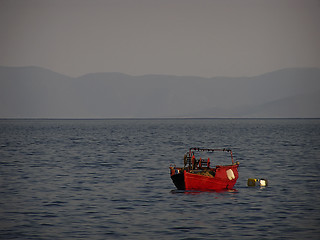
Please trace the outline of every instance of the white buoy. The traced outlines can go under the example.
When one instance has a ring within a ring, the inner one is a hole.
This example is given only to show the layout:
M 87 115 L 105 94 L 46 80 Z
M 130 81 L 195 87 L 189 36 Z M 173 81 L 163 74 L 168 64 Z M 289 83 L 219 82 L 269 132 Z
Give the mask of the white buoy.
M 260 181 L 260 186 L 263 187 L 267 186 L 268 184 L 267 180 L 265 179 L 260 179 L 259 183 Z

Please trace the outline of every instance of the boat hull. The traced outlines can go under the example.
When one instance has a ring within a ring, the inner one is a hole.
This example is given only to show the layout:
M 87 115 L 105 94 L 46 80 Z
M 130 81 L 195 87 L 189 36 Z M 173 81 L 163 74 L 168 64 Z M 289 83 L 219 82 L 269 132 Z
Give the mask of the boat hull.
M 171 176 L 171 178 L 174 184 L 178 190 L 185 190 L 185 184 L 184 177 L 184 173 L 178 173 L 180 174 L 175 174 Z
M 215 169 L 215 175 L 213 176 L 203 175 L 184 170 L 177 173 L 172 170 L 171 178 L 177 189 L 182 190 L 212 190 L 217 191 L 227 189 L 232 189 L 234 186 L 238 178 L 238 165 L 231 165 L 229 166 L 217 166 Z

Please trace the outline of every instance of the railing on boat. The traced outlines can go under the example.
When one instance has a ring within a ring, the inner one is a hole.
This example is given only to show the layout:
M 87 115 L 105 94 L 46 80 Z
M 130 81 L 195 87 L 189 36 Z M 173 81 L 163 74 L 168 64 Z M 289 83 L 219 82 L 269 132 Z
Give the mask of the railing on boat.
M 189 153 L 186 160 L 188 161 L 184 163 L 186 164 L 185 165 L 189 164 L 190 167 L 191 163 L 192 154 L 194 151 L 198 151 L 213 152 L 221 151 L 224 152 L 229 152 L 231 156 L 232 165 L 234 165 L 234 161 L 232 151 L 231 149 L 225 149 L 227 148 L 219 149 L 214 149 L 202 148 L 198 148 L 194 147 L 189 149 Z

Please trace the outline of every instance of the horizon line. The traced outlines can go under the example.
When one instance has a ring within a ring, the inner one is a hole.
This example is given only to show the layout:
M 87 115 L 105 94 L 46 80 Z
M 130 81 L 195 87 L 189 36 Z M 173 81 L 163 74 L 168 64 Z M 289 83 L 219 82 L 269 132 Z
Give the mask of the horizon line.
M 33 65 L 16 66 L 0 65 L 0 67 L 9 68 L 37 68 L 45 70 L 71 78 L 75 79 L 80 78 L 87 75 L 94 74 L 121 74 L 132 77 L 136 77 L 155 76 L 164 76 L 185 77 L 194 77 L 206 79 L 219 78 L 253 78 L 259 76 L 284 70 L 305 69 L 315 69 L 320 70 L 320 67 L 290 67 L 278 68 L 274 70 L 268 72 L 264 72 L 260 74 L 257 74 L 249 76 L 234 76 L 236 77 L 224 76 L 220 75 L 209 77 L 204 77 L 195 75 L 173 74 L 164 74 L 166 73 L 160 74 L 156 73 L 148 74 L 141 74 L 137 75 L 124 73 L 124 72 L 109 71 L 103 72 L 105 71 L 90 72 L 76 76 L 71 76 L 67 74 L 62 73 L 58 71 L 53 70 L 47 67 L 44 67 Z

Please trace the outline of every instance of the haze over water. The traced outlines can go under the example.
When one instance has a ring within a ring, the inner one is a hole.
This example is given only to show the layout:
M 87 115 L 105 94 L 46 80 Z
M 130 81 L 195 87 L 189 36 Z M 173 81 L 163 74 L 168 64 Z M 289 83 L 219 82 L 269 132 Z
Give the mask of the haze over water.
M 320 6 L 318 0 L 241 0 L 197 0 L 134 0 L 90 0 L 1 0 L 0 5 L 0 30 L 2 34 L 0 46 L 0 118 L 118 118 L 203 117 L 224 118 L 243 117 L 274 118 L 311 118 L 320 117 L 317 105 L 319 101 L 319 74 L 320 64 L 320 43 L 319 14 Z M 297 73 L 302 69 L 304 74 Z
M 131 75 L 160 74 L 183 76 L 216 77 L 251 77 L 285 68 L 310 67 L 320 68 L 320 58 L 319 1 L 315 0 L 302 1 L 298 0 L 228 0 L 160 0 L 117 0 L 90 0 L 30 0 L 26 1 L 16 0 L 1 0 L 0 5 L 0 29 L 2 33 L 0 48 L 1 55 L 0 66 L 39 66 L 74 78 L 88 73 L 103 72 L 119 72 Z

